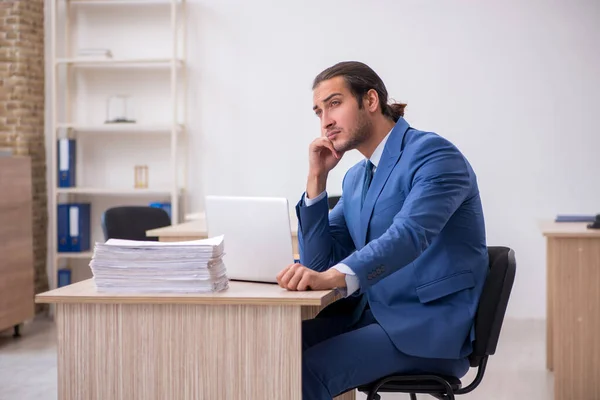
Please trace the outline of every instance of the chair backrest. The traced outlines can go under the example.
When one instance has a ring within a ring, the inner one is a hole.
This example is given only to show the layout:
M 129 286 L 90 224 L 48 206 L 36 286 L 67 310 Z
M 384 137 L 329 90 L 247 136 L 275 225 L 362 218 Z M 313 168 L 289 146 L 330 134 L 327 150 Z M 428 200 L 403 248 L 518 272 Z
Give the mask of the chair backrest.
M 120 239 L 154 241 L 158 241 L 158 238 L 147 237 L 145 231 L 171 225 L 170 217 L 164 209 L 144 206 L 123 206 L 107 209 L 102 216 L 102 227 L 104 234 L 106 240 L 113 238 Z
M 328 196 L 328 206 L 329 210 L 332 210 L 339 201 L 341 197 L 342 196 Z
M 516 273 L 516 263 L 514 251 L 507 247 L 488 247 L 489 263 L 490 269 L 481 295 L 475 320 L 475 328 L 476 338 L 473 351 L 469 358 L 472 367 L 477 366 L 482 358 L 495 353 L 502 325 Z

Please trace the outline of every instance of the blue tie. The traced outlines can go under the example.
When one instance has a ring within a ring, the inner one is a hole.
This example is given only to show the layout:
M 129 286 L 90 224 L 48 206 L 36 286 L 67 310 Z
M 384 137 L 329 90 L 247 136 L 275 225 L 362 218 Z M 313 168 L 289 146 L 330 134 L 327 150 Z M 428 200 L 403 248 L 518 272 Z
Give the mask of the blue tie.
M 361 209 L 362 209 L 368 190 L 372 180 L 373 174 L 373 164 L 369 159 L 365 163 L 365 172 L 363 186 L 361 202 Z M 354 309 L 351 317 L 350 326 L 355 324 L 359 321 L 361 317 L 363 312 L 368 304 L 367 295 L 363 293 L 360 297 L 359 301 Z
M 364 178 L 362 195 L 361 202 L 361 209 L 362 209 L 368 190 L 372 180 L 373 174 L 373 164 L 370 160 L 366 160 L 365 167 L 365 174 Z

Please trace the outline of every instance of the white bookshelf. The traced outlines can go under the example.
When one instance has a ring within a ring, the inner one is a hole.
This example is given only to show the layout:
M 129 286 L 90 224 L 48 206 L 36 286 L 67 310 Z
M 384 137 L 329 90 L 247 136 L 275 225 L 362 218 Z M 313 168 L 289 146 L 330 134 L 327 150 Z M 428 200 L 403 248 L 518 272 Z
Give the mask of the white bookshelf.
M 180 223 L 185 213 L 186 178 L 186 64 L 185 60 L 186 10 L 185 0 L 49 0 L 51 33 L 48 42 L 49 52 L 51 104 L 48 167 L 50 179 L 49 186 L 49 279 L 51 289 L 56 288 L 58 268 L 86 268 L 93 254 L 94 241 L 104 241 L 99 224 L 101 213 L 111 206 L 139 204 L 147 205 L 151 202 L 170 202 L 172 224 Z M 68 202 L 91 202 L 91 249 L 83 252 L 57 252 L 57 205 Z M 77 140 L 76 186 L 66 188 L 58 186 L 58 139 L 67 137 Z M 106 102 L 110 94 L 131 95 L 136 101 L 135 123 L 106 123 Z M 149 165 L 149 185 L 145 188 L 134 188 L 134 165 Z M 112 55 L 100 58 L 78 55 L 81 48 L 108 48 Z M 72 277 L 83 275 L 72 271 Z

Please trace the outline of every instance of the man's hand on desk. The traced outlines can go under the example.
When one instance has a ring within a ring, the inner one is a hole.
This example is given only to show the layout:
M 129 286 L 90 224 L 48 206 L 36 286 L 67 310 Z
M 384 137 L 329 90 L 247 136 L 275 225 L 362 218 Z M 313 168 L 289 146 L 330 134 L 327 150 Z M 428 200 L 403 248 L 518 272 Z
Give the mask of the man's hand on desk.
M 297 263 L 289 266 L 282 270 L 277 276 L 278 284 L 282 287 L 293 291 L 322 290 L 346 287 L 345 274 L 333 268 L 323 272 L 317 272 Z

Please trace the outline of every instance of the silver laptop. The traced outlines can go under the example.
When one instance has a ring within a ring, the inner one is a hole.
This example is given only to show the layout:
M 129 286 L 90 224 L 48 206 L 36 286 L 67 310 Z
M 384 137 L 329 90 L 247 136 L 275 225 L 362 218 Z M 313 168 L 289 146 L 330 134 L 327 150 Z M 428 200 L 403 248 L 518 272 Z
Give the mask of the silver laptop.
M 206 196 L 205 208 L 207 228 L 209 237 L 224 235 L 224 261 L 228 277 L 234 280 L 239 280 L 261 282 L 276 282 L 276 277 L 279 272 L 294 261 L 288 202 L 286 198 L 258 197 Z

